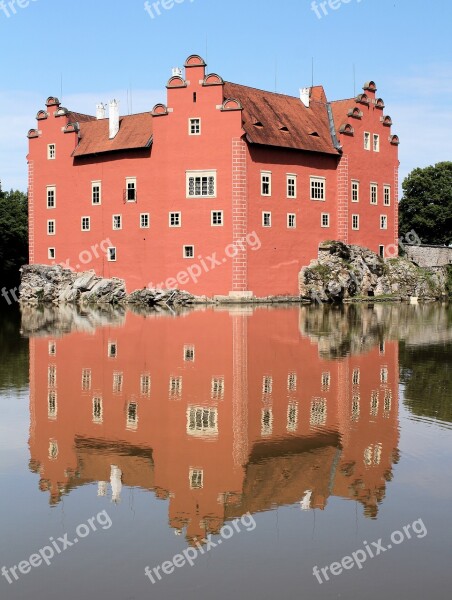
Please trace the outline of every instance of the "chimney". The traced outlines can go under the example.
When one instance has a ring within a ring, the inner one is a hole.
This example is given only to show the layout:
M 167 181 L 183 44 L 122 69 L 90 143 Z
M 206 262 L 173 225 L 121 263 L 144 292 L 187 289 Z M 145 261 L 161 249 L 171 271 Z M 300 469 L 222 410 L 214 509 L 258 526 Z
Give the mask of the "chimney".
M 111 100 L 109 103 L 109 139 L 113 139 L 117 134 L 119 130 L 119 101 L 115 100 Z
M 106 118 L 106 106 L 102 103 L 96 105 L 96 119 L 98 120 Z
M 310 108 L 310 96 L 311 88 L 307 87 L 308 88 L 301 88 L 300 91 L 300 97 L 301 101 L 306 108 Z
M 178 67 L 174 67 L 173 69 L 172 67 L 172 76 L 182 76 L 182 69 Z

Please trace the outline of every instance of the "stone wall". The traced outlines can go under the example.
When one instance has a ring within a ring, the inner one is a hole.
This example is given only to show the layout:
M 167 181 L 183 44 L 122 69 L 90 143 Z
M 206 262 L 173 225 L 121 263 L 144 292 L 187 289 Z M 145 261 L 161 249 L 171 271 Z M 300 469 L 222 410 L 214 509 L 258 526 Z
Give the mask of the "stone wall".
M 443 267 L 452 263 L 452 247 L 428 245 L 408 245 L 404 247 L 407 258 L 420 267 Z

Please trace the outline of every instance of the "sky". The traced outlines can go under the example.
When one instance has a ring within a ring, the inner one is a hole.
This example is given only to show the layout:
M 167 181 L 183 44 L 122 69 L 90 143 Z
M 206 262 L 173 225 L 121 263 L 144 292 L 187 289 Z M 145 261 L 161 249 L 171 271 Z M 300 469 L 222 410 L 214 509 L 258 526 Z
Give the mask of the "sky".
M 301 87 L 323 84 L 329 100 L 354 97 L 366 82 L 373 79 L 393 121 L 392 132 L 400 137 L 399 155 L 401 179 L 414 168 L 452 159 L 452 2 L 446 0 L 377 0 L 299 0 L 157 0 L 150 0 L 147 11 L 143 0 L 0 0 L 0 178 L 3 190 L 16 189 L 27 191 L 27 131 L 36 126 L 35 116 L 38 110 L 44 108 L 46 97 L 57 95 L 70 110 L 95 114 L 95 104 L 118 97 L 122 114 L 147 111 L 166 98 L 166 85 L 173 67 L 182 67 L 189 54 L 200 54 L 208 64 L 207 71 L 218 73 L 226 80 L 258 88 L 297 96 Z

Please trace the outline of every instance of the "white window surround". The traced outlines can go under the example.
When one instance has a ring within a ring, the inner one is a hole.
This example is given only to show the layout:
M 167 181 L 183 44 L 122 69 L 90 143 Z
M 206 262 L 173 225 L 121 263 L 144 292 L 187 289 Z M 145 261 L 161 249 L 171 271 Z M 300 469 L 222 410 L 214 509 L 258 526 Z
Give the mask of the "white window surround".
M 378 205 L 378 184 L 376 183 L 371 183 L 370 186 L 370 203 L 374 205 Z
M 384 200 L 384 206 L 390 206 L 391 204 L 391 186 L 388 184 L 384 184 L 383 188 L 384 192 L 383 194 Z
M 212 210 L 211 213 L 211 226 L 217 227 L 222 226 L 223 226 L 224 222 L 224 217 L 223 210 Z
M 91 203 L 96 206 L 101 204 L 102 198 L 101 199 L 102 193 L 102 184 L 100 180 L 98 181 L 92 181 L 91 184 Z
M 328 213 L 321 213 L 321 227 L 324 228 L 329 228 L 330 226 L 330 214 Z
M 352 180 L 351 183 L 351 201 L 355 203 L 359 203 L 359 189 L 360 187 L 359 180 Z
M 140 213 L 140 227 L 141 229 L 145 229 L 150 227 L 150 220 L 149 213 Z
M 271 212 L 265 211 L 263 212 L 262 213 L 262 227 L 267 227 L 267 228 L 272 226 L 272 217 Z
M 108 247 L 107 250 L 107 261 L 110 262 L 116 262 L 117 258 L 117 256 L 116 247 Z
M 112 229 L 115 230 L 121 230 L 122 228 L 122 215 L 120 214 L 116 214 L 112 215 Z
M 375 152 L 379 152 L 380 150 L 380 138 L 379 134 L 373 134 L 373 151 Z
M 387 230 L 388 226 L 388 219 L 387 215 L 383 215 L 385 214 L 381 215 L 380 216 L 380 229 L 385 230 Z
M 81 231 L 85 232 L 89 232 L 90 230 L 90 224 L 91 224 L 89 216 L 82 216 L 81 219 Z
M 137 198 L 137 178 L 135 177 L 126 177 L 126 190 L 125 194 L 126 194 L 125 198 L 126 202 L 136 202 Z
M 54 185 L 49 185 L 47 186 L 46 187 L 46 197 L 47 207 L 48 209 L 52 209 L 56 208 L 56 186 Z
M 319 176 L 310 176 L 310 199 L 316 201 L 325 201 L 326 197 L 326 178 Z
M 190 136 L 197 136 L 201 135 L 201 118 L 199 117 L 193 117 L 188 119 L 188 132 Z
M 296 227 L 296 214 L 294 213 L 288 213 L 287 216 L 287 228 L 291 229 L 295 229 Z
M 352 214 L 352 229 L 355 230 L 359 230 L 359 214 Z
M 211 170 L 186 170 L 186 198 L 217 198 L 217 169 Z
M 48 220 L 47 223 L 47 231 L 48 235 L 55 235 L 56 233 L 56 221 L 54 220 Z
M 55 143 L 51 143 L 47 145 L 47 158 L 50 160 L 54 160 L 56 157 L 56 145 Z
M 364 150 L 370 151 L 371 147 L 371 137 L 370 132 L 365 131 L 364 134 Z
M 56 257 L 56 252 L 55 248 L 51 247 L 49 247 L 48 250 L 48 259 L 50 260 L 54 260 Z
M 290 174 L 290 173 L 286 175 L 286 192 L 287 198 L 292 199 L 296 199 L 297 197 L 297 175 L 295 174 Z
M 194 245 L 183 245 L 183 258 L 188 259 L 194 259 L 195 255 Z
M 270 171 L 261 171 L 261 191 L 260 189 L 261 196 L 268 197 L 272 196 L 272 172 Z
M 177 227 L 181 227 L 181 212 L 174 211 L 176 212 L 170 212 L 168 218 L 169 227 L 173 228 Z

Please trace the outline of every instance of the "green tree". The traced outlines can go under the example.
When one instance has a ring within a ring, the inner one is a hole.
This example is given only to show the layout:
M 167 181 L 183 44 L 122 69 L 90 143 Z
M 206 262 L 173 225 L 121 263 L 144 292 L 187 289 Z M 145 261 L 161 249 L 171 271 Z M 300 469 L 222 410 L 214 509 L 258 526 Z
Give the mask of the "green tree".
M 413 229 L 424 244 L 448 245 L 452 243 L 452 162 L 440 162 L 433 166 L 414 169 L 405 179 L 402 184 L 403 196 L 399 206 L 400 222 L 400 233 L 404 235 Z
M 0 278 L 1 286 L 12 287 L 18 285 L 20 280 L 19 273 L 20 267 L 28 262 L 28 210 L 27 197 L 24 193 L 17 191 L 3 192 L 0 185 Z

